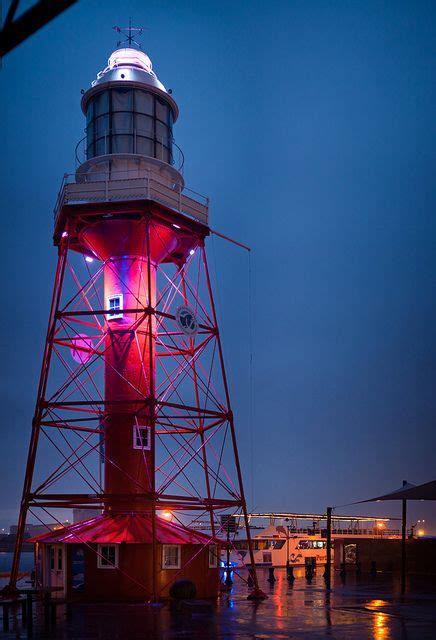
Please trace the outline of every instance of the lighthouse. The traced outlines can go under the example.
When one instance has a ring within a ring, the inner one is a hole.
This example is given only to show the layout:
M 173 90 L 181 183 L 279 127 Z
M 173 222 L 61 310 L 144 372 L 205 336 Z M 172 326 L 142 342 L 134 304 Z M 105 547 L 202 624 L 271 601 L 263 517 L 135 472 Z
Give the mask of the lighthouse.
M 198 597 L 217 597 L 220 579 L 220 550 L 226 533 L 220 525 L 233 517 L 244 529 L 253 557 L 233 416 L 204 243 L 209 235 L 209 200 L 188 188 L 183 177 L 183 155 L 174 142 L 173 128 L 180 112 L 172 93 L 160 82 L 146 53 L 133 47 L 130 37 L 128 46 L 115 50 L 80 101 L 86 124 L 85 135 L 76 148 L 77 167 L 73 175 L 65 175 L 54 208 L 54 243 L 59 253 L 25 475 L 10 587 L 15 585 L 27 517 L 55 521 L 35 542 L 38 583 L 72 599 L 92 601 L 156 601 L 169 596 L 177 582 L 188 582 Z M 62 525 L 58 509 L 88 509 L 90 517 L 68 526 Z M 261 597 L 252 558 L 255 588 L 250 597 Z

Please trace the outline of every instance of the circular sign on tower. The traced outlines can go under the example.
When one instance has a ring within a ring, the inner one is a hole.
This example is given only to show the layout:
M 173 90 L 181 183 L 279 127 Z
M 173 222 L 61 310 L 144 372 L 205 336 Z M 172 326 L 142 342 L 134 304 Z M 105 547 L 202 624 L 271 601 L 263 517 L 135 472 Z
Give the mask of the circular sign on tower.
M 178 326 L 185 335 L 192 336 L 196 334 L 198 330 L 198 322 L 194 311 L 191 307 L 187 306 L 179 306 L 176 311 L 176 321 Z

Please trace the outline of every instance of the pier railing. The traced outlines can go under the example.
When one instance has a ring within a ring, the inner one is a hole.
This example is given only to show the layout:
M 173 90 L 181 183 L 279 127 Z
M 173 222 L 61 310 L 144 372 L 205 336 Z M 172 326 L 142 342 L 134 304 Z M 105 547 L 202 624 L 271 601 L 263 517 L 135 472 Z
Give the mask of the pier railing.
M 209 199 L 194 191 L 180 185 L 171 185 L 157 177 L 156 173 L 149 171 L 123 171 L 116 174 L 101 172 L 86 175 L 74 174 L 65 174 L 58 194 L 54 210 L 55 227 L 61 208 L 66 204 L 73 204 L 87 202 L 102 202 L 147 199 L 159 202 L 170 209 L 199 221 L 204 224 L 208 225 L 208 215 Z
M 344 537 L 354 536 L 377 537 L 394 537 L 401 536 L 401 529 L 390 529 L 386 528 L 380 529 L 372 527 L 368 528 L 354 528 L 332 527 L 332 535 Z M 280 537 L 281 539 L 286 538 L 286 534 L 290 537 L 297 536 L 321 536 L 321 538 L 326 538 L 327 533 L 327 529 L 323 528 L 316 528 L 315 530 L 311 527 L 303 527 L 301 528 L 289 527 L 287 534 L 284 531 Z M 272 538 L 271 534 L 265 534 L 264 538 Z M 254 534 L 261 539 L 263 534 Z

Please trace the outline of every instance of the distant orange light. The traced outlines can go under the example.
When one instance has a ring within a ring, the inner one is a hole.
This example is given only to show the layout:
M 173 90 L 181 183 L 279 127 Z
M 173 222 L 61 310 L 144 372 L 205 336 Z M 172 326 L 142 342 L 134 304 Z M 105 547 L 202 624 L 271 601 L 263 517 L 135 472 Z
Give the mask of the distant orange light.
M 162 513 L 162 517 L 168 521 L 172 519 L 172 512 L 167 510 Z
M 422 537 L 420 536 L 424 536 L 425 533 L 423 529 L 420 529 L 419 531 L 418 529 L 417 536 Z
M 385 524 L 382 522 L 377 522 L 377 525 L 376 526 L 381 529 L 385 527 Z

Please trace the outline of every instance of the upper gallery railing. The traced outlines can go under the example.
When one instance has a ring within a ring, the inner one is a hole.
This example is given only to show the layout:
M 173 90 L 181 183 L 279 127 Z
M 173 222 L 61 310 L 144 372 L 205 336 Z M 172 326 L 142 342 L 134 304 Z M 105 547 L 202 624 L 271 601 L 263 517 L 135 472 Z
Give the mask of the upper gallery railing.
M 153 171 L 136 170 L 132 171 L 121 171 L 108 173 L 102 172 L 87 174 L 65 174 L 58 195 L 54 210 L 55 226 L 60 211 L 63 205 L 84 202 L 102 202 L 145 199 L 157 201 L 177 212 L 195 219 L 204 224 L 208 225 L 208 215 L 209 199 L 196 192 L 179 185 L 170 185 L 161 179 Z

